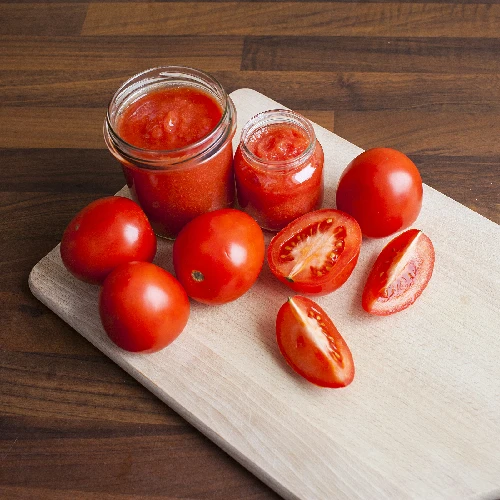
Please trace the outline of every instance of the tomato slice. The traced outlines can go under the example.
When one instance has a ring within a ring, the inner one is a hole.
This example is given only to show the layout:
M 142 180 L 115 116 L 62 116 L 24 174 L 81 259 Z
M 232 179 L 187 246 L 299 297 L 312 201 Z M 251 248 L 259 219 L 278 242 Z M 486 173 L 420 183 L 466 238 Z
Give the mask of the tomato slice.
M 332 209 L 323 209 L 308 213 L 296 219 L 283 229 L 272 239 L 268 249 L 268 262 L 272 273 L 296 292 L 320 295 L 332 292 L 344 284 L 353 271 L 358 259 L 362 238 L 361 230 L 356 220 L 346 213 Z
M 417 229 L 411 229 L 402 233 L 388 243 L 376 260 L 367 280 L 362 297 L 362 306 L 368 312 L 375 315 L 389 315 L 407 308 L 418 298 L 426 287 L 432 275 L 435 258 L 434 248 L 430 239 L 421 231 Z
M 301 296 L 293 296 L 279 310 L 276 322 L 277 341 L 281 352 L 290 366 L 300 375 L 318 386 L 334 388 L 345 387 L 352 382 L 355 370 L 351 353 L 348 346 L 327 314 L 321 307 L 309 298 Z

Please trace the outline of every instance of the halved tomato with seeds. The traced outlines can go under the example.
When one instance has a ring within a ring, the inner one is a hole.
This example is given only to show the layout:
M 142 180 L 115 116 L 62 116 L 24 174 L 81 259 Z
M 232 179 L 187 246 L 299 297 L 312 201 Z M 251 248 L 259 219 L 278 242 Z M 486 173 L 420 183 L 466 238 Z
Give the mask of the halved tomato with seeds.
M 299 374 L 314 384 L 324 387 L 344 387 L 351 383 L 354 377 L 354 365 L 350 349 L 325 311 L 317 304 L 309 298 L 301 296 L 293 296 L 279 310 L 276 321 L 276 330 L 278 346 L 289 365 Z
M 402 233 L 388 243 L 376 260 L 367 280 L 362 297 L 362 306 L 368 312 L 375 315 L 389 315 L 409 307 L 421 294 L 426 287 L 432 275 L 435 258 L 435 252 L 431 241 L 421 230 L 411 229 Z
M 353 271 L 358 259 L 362 238 L 361 230 L 356 220 L 346 213 L 332 209 L 323 209 L 308 213 L 296 219 L 283 229 L 272 239 L 268 249 L 267 257 L 270 268 L 275 276 L 296 292 L 319 295 L 330 293 L 343 285 Z

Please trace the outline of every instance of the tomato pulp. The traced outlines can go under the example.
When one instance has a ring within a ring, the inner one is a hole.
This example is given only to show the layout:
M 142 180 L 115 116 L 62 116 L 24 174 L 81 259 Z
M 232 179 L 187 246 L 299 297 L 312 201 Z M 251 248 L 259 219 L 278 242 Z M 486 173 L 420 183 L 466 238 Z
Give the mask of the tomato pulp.
M 290 366 L 300 375 L 316 385 L 334 388 L 347 386 L 353 381 L 355 370 L 352 355 L 348 346 L 327 314 L 321 307 L 309 298 L 301 296 L 293 296 L 279 310 L 276 321 L 276 332 L 279 349 Z
M 362 239 L 361 229 L 355 219 L 349 215 L 340 211 L 332 209 L 323 209 L 308 213 L 296 219 L 274 236 L 269 245 L 267 259 L 272 273 L 281 281 L 297 292 L 319 295 L 330 293 L 344 284 L 353 271 L 359 256 Z
M 194 88 L 185 87 L 162 88 L 142 96 L 127 107 L 122 114 L 118 123 L 118 130 L 122 139 L 136 147 L 155 150 L 172 150 L 181 148 L 196 142 L 211 132 L 220 120 L 222 115 L 222 110 L 220 106 L 214 99 L 204 92 Z
M 376 260 L 365 285 L 362 298 L 362 306 L 369 313 L 382 316 L 389 315 L 407 308 L 418 298 L 426 287 L 432 275 L 435 258 L 434 248 L 432 242 L 421 230 L 411 229 L 402 233 L 388 243 Z
M 242 133 L 242 139 L 235 155 L 234 163 L 238 202 L 241 208 L 254 217 L 262 228 L 276 231 L 281 229 L 296 218 L 306 213 L 320 208 L 323 200 L 323 167 L 324 157 L 322 147 L 316 139 L 311 125 L 306 119 L 295 113 L 284 110 L 273 110 L 254 117 L 247 125 Z M 287 120 L 278 121 L 282 114 Z M 287 114 L 291 114 L 294 121 L 289 120 Z M 275 118 L 271 123 L 268 114 Z
M 173 239 L 185 224 L 202 213 L 231 206 L 235 195 L 232 150 L 232 139 L 235 129 L 235 107 L 218 82 L 200 72 L 184 68 L 187 75 L 190 71 L 199 78 L 206 77 L 207 89 L 181 82 L 175 85 L 162 79 L 169 68 L 162 72 L 158 68 L 141 74 L 131 83 L 126 82 L 111 101 L 105 126 L 105 139 L 110 150 L 121 163 L 127 184 L 134 198 L 146 213 L 156 233 Z M 137 82 L 145 82 L 140 88 L 142 93 L 137 97 Z
M 306 134 L 300 129 L 281 124 L 275 124 L 266 127 L 253 134 L 248 140 L 247 147 L 254 155 L 263 160 L 270 161 L 284 161 L 295 158 L 304 152 L 309 144 L 309 140 Z

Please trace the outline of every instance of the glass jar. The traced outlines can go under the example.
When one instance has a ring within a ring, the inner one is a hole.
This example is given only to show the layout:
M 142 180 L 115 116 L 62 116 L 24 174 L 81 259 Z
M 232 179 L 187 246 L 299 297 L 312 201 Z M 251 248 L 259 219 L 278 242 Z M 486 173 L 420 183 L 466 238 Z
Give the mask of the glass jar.
M 262 228 L 274 231 L 280 230 L 297 217 L 322 207 L 324 189 L 323 170 L 324 156 L 322 147 L 316 138 L 314 130 L 310 122 L 304 116 L 289 110 L 277 109 L 260 113 L 249 120 L 243 128 L 239 145 L 235 154 L 234 164 L 238 205 L 256 220 Z
M 150 69 L 127 80 L 116 92 L 109 105 L 104 125 L 104 138 L 109 150 L 121 163 L 127 184 L 133 198 L 142 207 L 158 236 L 174 238 L 186 223 L 202 213 L 231 206 L 235 200 L 232 141 L 236 126 L 236 111 L 233 103 L 218 81 L 206 73 L 187 67 L 168 66 Z

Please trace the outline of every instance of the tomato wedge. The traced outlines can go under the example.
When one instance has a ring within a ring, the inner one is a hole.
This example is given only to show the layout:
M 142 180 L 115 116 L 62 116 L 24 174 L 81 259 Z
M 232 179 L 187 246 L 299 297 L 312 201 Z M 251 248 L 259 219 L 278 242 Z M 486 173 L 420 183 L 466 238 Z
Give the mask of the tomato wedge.
M 430 239 L 421 231 L 417 229 L 411 229 L 402 233 L 388 243 L 376 260 L 365 285 L 362 298 L 362 306 L 369 313 L 382 316 L 389 315 L 407 308 L 418 298 L 426 287 L 432 275 L 435 258 L 434 248 Z
M 340 287 L 350 276 L 358 260 L 362 238 L 360 226 L 354 218 L 343 212 L 332 209 L 323 209 L 308 213 L 296 219 L 274 236 L 269 246 L 267 258 L 271 270 L 274 275 L 296 292 L 318 295 L 330 293 Z
M 348 346 L 327 314 L 321 307 L 309 298 L 301 296 L 293 296 L 279 310 L 276 321 L 276 330 L 279 349 L 290 366 L 300 375 L 312 383 L 322 387 L 338 388 L 347 386 L 353 381 L 355 369 L 351 353 Z

